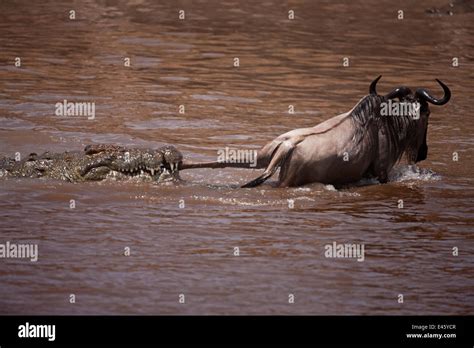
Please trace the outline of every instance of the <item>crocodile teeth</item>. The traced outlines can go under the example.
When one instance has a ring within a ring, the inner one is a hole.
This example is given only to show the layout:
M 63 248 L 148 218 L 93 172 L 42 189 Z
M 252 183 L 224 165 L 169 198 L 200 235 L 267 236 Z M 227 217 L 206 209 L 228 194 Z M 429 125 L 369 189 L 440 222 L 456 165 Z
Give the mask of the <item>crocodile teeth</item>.
M 142 170 L 140 170 L 140 174 L 143 175 L 144 173 L 144 171 Z
M 151 171 L 151 175 L 154 176 L 154 172 L 156 171 L 152 168 L 149 170 Z

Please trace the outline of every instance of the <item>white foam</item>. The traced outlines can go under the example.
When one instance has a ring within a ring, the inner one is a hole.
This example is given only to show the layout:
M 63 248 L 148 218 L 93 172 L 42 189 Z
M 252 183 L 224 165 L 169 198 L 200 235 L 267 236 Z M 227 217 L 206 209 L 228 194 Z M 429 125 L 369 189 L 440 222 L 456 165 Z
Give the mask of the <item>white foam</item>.
M 324 188 L 328 191 L 337 191 L 337 190 L 333 185 L 329 184 L 327 185 L 325 185 Z
M 389 176 L 389 181 L 395 182 L 418 181 L 436 181 L 441 179 L 441 176 L 430 169 L 424 168 L 419 168 L 415 165 L 407 165 L 403 166 L 398 166 L 392 170 Z

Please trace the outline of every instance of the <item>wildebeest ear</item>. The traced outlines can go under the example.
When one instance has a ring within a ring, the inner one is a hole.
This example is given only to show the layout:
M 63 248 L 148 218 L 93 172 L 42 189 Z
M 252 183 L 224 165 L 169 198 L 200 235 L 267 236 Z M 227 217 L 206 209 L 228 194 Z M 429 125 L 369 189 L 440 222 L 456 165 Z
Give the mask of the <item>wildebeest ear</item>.
M 427 137 L 427 128 L 425 131 L 423 142 L 418 151 L 417 157 L 416 159 L 416 163 L 424 160 L 427 158 L 428 148 L 426 139 Z

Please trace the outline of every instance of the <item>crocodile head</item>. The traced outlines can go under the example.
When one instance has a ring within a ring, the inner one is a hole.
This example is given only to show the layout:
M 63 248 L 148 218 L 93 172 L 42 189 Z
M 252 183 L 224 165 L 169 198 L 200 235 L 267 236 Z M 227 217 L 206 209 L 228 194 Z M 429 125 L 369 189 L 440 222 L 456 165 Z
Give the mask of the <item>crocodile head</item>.
M 87 164 L 81 168 L 80 175 L 84 180 L 101 180 L 107 178 L 126 179 L 132 177 L 160 182 L 167 181 L 180 180 L 179 176 L 178 167 L 183 158 L 181 153 L 173 146 L 167 145 L 155 150 L 153 149 L 129 149 L 112 145 L 89 145 L 85 148 L 85 152 L 87 159 Z

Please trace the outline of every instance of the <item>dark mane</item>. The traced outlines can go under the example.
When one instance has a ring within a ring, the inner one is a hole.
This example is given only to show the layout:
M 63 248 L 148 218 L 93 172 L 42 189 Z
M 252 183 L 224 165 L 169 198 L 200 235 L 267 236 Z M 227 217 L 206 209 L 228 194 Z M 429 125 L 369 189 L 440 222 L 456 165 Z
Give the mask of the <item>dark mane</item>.
M 353 140 L 356 145 L 363 141 L 367 141 L 370 147 L 373 145 L 379 129 L 383 128 L 385 136 L 388 138 L 389 152 L 395 156 L 398 161 L 405 152 L 408 157 L 416 156 L 416 149 L 414 149 L 416 138 L 418 123 L 415 119 L 410 116 L 382 116 L 380 113 L 382 102 L 389 102 L 385 97 L 377 95 L 367 95 L 355 106 L 350 114 L 350 118 L 354 125 L 356 130 Z

